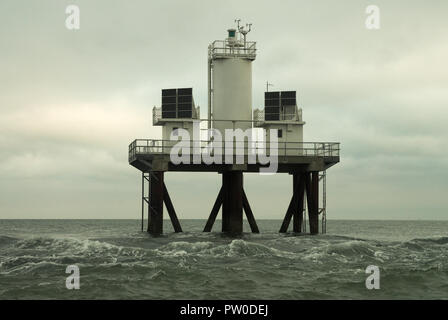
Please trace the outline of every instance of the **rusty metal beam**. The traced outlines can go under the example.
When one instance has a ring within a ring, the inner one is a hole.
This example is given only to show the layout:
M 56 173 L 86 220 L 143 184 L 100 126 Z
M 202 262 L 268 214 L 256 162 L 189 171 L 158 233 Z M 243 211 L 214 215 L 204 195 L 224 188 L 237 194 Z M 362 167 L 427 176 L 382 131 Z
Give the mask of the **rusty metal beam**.
M 163 183 L 163 200 L 167 209 L 171 221 L 175 232 L 182 232 L 182 229 L 180 223 L 178 219 L 173 205 L 171 200 L 167 189 L 165 183 Z
M 319 176 L 318 171 L 314 171 L 306 175 L 306 190 L 308 207 L 308 211 L 310 231 L 311 234 L 318 234 L 319 230 L 319 221 L 318 219 L 319 211 L 318 207 L 319 203 L 318 198 L 319 200 Z
M 242 171 L 231 171 L 227 172 L 223 172 L 223 189 L 224 189 L 222 217 L 222 231 L 233 234 L 239 234 L 243 232 L 243 206 L 242 202 L 243 182 L 243 175 Z
M 293 231 L 297 233 L 299 233 L 302 231 L 303 215 L 304 200 L 305 186 L 305 178 L 303 174 L 299 174 L 301 175 L 296 175 L 296 184 L 295 182 L 297 196 L 295 205 L 293 209 Z
M 293 194 L 290 201 L 288 208 L 283 221 L 281 227 L 279 231 L 281 233 L 286 233 L 288 229 L 290 222 L 294 212 L 294 208 L 296 207 L 297 201 L 297 191 L 296 193 L 297 187 L 296 188 L 297 181 L 296 174 L 293 174 Z
M 153 235 L 159 235 L 163 233 L 163 194 L 164 196 L 163 188 L 163 184 L 164 172 L 153 172 L 150 181 L 150 190 L 148 210 L 149 211 L 148 224 L 148 232 Z
M 260 232 L 258 227 L 254 216 L 249 203 L 246 195 L 244 189 L 242 194 L 243 196 L 242 200 L 243 202 L 243 207 L 246 214 L 247 219 L 249 224 L 251 228 L 252 233 L 258 233 Z
M 205 226 L 203 232 L 211 232 L 213 225 L 215 221 L 220 208 L 223 202 L 223 195 L 224 191 L 222 186 L 221 188 L 216 199 L 213 207 L 209 217 Z

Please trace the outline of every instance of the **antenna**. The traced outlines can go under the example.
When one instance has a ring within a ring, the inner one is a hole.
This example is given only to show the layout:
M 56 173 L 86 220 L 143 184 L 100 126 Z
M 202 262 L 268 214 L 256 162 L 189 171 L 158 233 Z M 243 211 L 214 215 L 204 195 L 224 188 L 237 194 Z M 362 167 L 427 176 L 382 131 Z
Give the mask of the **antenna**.
M 268 82 L 267 80 L 266 82 L 266 92 L 269 92 L 269 86 L 273 86 L 271 87 L 275 86 L 273 84 Z
M 241 19 L 235 19 L 235 21 L 237 24 L 237 28 L 239 31 L 240 27 L 240 23 Z
M 246 26 L 247 30 L 246 28 L 245 30 L 243 26 L 239 27 L 239 23 L 238 22 L 238 26 L 239 32 L 243 35 L 244 41 L 244 47 L 246 47 L 246 36 L 251 30 L 252 23 L 248 24 L 246 24 Z

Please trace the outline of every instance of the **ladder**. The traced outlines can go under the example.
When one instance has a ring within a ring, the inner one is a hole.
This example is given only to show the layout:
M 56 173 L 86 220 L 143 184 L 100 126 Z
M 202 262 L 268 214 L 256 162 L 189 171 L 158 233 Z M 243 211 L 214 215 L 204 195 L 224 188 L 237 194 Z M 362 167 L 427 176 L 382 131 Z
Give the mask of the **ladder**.
M 327 224 L 326 215 L 326 171 L 324 171 L 320 174 L 319 179 L 319 181 L 322 181 L 322 208 L 320 208 L 319 212 L 322 216 L 321 218 L 321 222 L 322 234 L 325 234 L 326 232 L 326 222 Z
M 141 207 L 141 230 L 144 231 L 144 218 L 145 204 L 147 205 L 148 217 L 149 217 L 150 210 L 154 211 L 150 203 L 151 193 L 151 179 L 156 179 L 158 178 L 154 176 L 152 172 L 142 172 L 142 193 L 141 198 L 142 196 Z M 146 181 L 148 185 L 147 191 L 147 195 L 145 195 L 145 185 Z
M 141 231 L 144 231 L 144 216 L 145 202 L 148 206 L 148 210 L 149 209 L 150 189 L 150 174 L 148 173 L 142 172 L 142 183 L 141 210 Z M 145 182 L 149 183 L 148 184 L 148 196 L 145 195 Z

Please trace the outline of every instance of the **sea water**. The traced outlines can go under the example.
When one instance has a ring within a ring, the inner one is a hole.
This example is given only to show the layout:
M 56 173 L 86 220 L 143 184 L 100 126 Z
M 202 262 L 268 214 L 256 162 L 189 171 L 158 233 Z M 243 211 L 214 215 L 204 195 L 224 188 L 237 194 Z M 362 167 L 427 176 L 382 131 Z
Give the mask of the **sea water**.
M 358 221 L 328 220 L 326 235 L 310 235 L 278 234 L 281 220 L 257 220 L 261 234 L 250 234 L 249 225 L 245 224 L 246 233 L 238 237 L 230 237 L 220 233 L 220 221 L 216 220 L 213 233 L 202 233 L 206 220 L 181 220 L 184 233 L 173 233 L 168 220 L 164 222 L 165 234 L 159 238 L 140 231 L 140 222 L 136 220 L 0 220 L 0 299 L 448 299 L 448 221 Z M 66 268 L 70 265 L 78 266 L 80 274 L 80 290 L 68 290 L 66 286 Z M 370 265 L 378 266 L 380 273 L 380 289 L 366 289 L 366 268 Z

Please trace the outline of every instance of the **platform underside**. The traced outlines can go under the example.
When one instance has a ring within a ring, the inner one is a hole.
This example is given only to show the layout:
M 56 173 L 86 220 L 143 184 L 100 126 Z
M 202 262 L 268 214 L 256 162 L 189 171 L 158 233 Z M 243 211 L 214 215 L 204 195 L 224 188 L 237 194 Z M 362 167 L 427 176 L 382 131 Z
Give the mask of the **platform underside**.
M 170 155 L 138 154 L 128 161 L 130 164 L 142 172 L 156 171 L 191 172 L 214 172 L 237 171 L 252 173 L 260 172 L 260 168 L 268 168 L 269 164 L 254 163 L 254 164 L 247 163 L 241 164 L 206 164 L 202 162 L 197 164 L 193 164 L 191 160 L 189 164 L 173 164 L 170 160 Z M 324 171 L 336 164 L 340 161 L 339 156 L 278 156 L 278 169 L 274 172 L 283 173 L 293 173 L 319 171 Z

